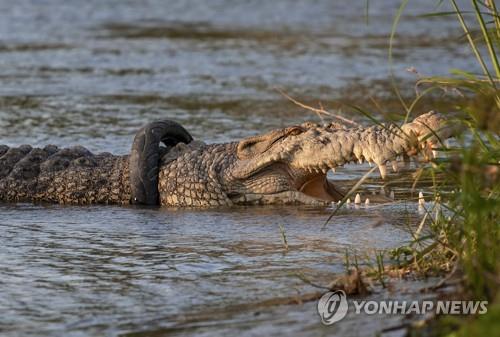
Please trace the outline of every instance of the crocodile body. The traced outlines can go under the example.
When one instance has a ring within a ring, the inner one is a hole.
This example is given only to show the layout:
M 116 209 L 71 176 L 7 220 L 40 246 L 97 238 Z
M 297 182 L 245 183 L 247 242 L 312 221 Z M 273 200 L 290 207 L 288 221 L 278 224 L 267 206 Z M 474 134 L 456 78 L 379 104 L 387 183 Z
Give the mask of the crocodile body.
M 386 175 L 386 164 L 391 162 L 396 170 L 395 160 L 399 157 L 407 159 L 436 145 L 436 137 L 428 137 L 431 129 L 433 134 L 446 139 L 454 134 L 454 128 L 444 127 L 445 119 L 440 115 L 432 112 L 423 115 L 399 128 L 395 125 L 348 128 L 334 124 L 324 126 L 308 123 L 272 131 L 262 135 L 230 143 L 208 145 L 192 139 L 180 125 L 166 121 L 141 129 L 135 139 L 130 156 L 116 156 L 109 153 L 94 154 L 80 146 L 62 149 L 50 145 L 43 148 L 36 148 L 26 145 L 15 148 L 0 145 L 0 202 L 48 202 L 70 204 L 126 204 L 133 203 L 199 207 L 228 206 L 239 204 L 323 204 L 340 199 L 343 195 L 326 176 L 327 171 L 351 162 L 367 161 L 379 166 L 382 177 Z M 158 146 L 162 141 L 166 146 Z
M 27 201 L 32 202 L 48 202 L 68 204 L 79 204 L 110 203 L 121 204 L 128 203 L 131 193 L 129 179 L 129 163 L 128 156 L 116 156 L 106 153 L 95 155 L 83 147 L 76 147 L 61 149 L 50 145 L 43 148 L 33 148 L 27 144 L 16 148 L 0 147 L 0 154 L 4 153 L 0 158 L 0 200 L 11 202 Z

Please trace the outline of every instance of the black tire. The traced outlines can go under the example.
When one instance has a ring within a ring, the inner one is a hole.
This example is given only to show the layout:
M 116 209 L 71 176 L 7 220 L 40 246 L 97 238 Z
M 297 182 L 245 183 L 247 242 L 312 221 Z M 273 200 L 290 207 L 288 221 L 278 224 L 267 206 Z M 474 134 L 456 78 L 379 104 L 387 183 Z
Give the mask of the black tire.
M 129 160 L 129 165 L 131 192 L 131 204 L 154 205 L 159 205 L 158 179 L 160 155 L 160 143 L 164 143 L 167 146 L 173 146 L 181 142 L 188 144 L 193 140 L 192 136 L 179 124 L 170 120 L 160 120 L 149 123 L 138 131 L 134 139 Z

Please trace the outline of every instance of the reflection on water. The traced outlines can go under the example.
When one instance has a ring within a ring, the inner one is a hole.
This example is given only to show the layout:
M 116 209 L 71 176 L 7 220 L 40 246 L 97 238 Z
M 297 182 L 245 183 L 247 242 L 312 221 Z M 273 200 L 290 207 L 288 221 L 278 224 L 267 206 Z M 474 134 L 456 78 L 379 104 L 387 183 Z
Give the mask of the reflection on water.
M 311 118 L 275 92 L 276 86 L 316 104 L 320 100 L 327 104 L 341 96 L 365 100 L 369 93 L 386 94 L 388 35 L 399 1 L 369 1 L 369 26 L 364 15 L 366 1 L 296 1 L 162 0 L 126 1 L 0 0 L 0 143 L 9 145 L 82 144 L 94 151 L 128 152 L 133 134 L 145 121 L 168 117 L 181 122 L 195 137 L 210 142 L 232 140 Z M 0 331 L 13 336 L 40 335 L 65 336 L 134 334 L 143 331 L 159 336 L 168 332 L 235 335 L 248 328 L 252 334 L 320 334 L 357 335 L 356 323 L 368 324 L 367 334 L 394 323 L 390 319 L 354 318 L 333 328 L 320 326 L 313 303 L 241 309 L 241 305 L 317 290 L 295 277 L 300 271 L 321 285 L 330 282 L 332 273 L 341 272 L 346 247 L 367 253 L 374 249 L 392 247 L 408 239 L 404 227 L 415 222 L 415 204 L 373 209 L 351 209 L 336 216 L 323 232 L 321 227 L 330 210 L 282 208 L 241 208 L 229 210 L 164 210 L 106 207 L 74 207 L 18 205 L 0 205 Z M 472 69 L 454 37 L 454 18 L 419 18 L 415 16 L 433 9 L 434 1 L 412 1 L 395 39 L 394 67 L 397 78 L 414 79 L 404 70 L 412 65 L 425 74 L 445 74 L 450 67 Z M 355 179 L 365 167 L 347 168 L 340 172 L 341 179 Z M 290 251 L 284 250 L 278 225 L 284 223 Z M 396 198 L 410 191 L 395 181 Z M 379 182 L 370 180 L 368 186 L 378 189 Z

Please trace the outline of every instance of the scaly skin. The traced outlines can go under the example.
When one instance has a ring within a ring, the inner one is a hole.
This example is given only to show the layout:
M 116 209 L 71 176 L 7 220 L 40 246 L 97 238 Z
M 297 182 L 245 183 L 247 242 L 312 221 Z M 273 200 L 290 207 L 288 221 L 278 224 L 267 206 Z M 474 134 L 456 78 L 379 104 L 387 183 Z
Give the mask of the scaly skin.
M 128 156 L 114 156 L 108 153 L 94 155 L 82 147 L 74 147 L 61 150 L 54 146 L 47 146 L 42 149 L 24 145 L 17 148 L 8 148 L 0 145 L 0 200 L 11 202 L 25 201 L 32 202 L 48 202 L 66 204 L 85 204 L 102 203 L 125 204 L 129 202 L 131 194 L 129 180 Z
M 385 163 L 394 160 L 399 156 L 416 156 L 420 149 L 429 149 L 437 143 L 434 137 L 423 140 L 432 128 L 442 139 L 452 136 L 457 131 L 449 127 L 444 128 L 445 120 L 440 114 L 430 112 L 399 128 L 393 125 L 385 127 L 375 126 L 364 128 L 346 128 L 336 125 L 320 126 L 308 123 L 270 132 L 261 136 L 248 138 L 238 142 L 208 145 L 195 141 L 188 144 L 173 142 L 166 148 L 158 148 L 158 144 L 138 143 L 137 138 L 133 147 L 143 150 L 154 145 L 153 150 L 159 152 L 160 164 L 144 164 L 142 157 L 136 155 L 134 161 L 129 161 L 129 156 L 115 156 L 108 153 L 94 155 L 84 148 L 78 147 L 60 150 L 53 146 L 34 149 L 26 145 L 16 148 L 0 147 L 0 201 L 51 202 L 69 204 L 86 204 L 101 203 L 124 204 L 142 202 L 133 195 L 138 194 L 134 181 L 142 181 L 153 172 L 160 172 L 152 178 L 159 192 L 159 204 L 167 206 L 192 206 L 196 207 L 227 206 L 238 204 L 325 204 L 339 199 L 343 196 L 326 177 L 326 171 L 353 161 L 358 162 L 369 161 L 379 166 L 381 174 L 385 176 Z M 155 143 L 162 137 L 151 137 Z M 152 193 L 147 188 L 140 193 Z M 149 173 L 138 176 L 141 170 Z M 147 128 L 141 130 L 143 134 L 149 132 Z

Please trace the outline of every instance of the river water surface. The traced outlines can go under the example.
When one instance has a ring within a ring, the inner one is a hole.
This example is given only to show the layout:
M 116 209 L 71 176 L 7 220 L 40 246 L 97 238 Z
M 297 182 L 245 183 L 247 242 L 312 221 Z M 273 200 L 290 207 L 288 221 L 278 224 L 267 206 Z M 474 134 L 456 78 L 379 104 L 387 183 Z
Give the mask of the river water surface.
M 0 0 L 0 143 L 13 146 L 27 143 L 40 146 L 50 143 L 62 146 L 81 144 L 97 152 L 127 153 L 135 131 L 143 124 L 158 117 L 179 120 L 196 138 L 209 142 L 230 141 L 316 117 L 297 108 L 276 92 L 276 87 L 308 100 L 329 102 L 339 98 L 366 98 L 368 92 L 392 98 L 392 94 L 384 89 L 389 71 L 387 58 L 388 36 L 400 1 L 370 1 L 366 19 L 366 1 L 231 1 L 227 0 L 127 1 L 76 0 L 12 1 Z M 228 335 L 323 335 L 356 336 L 371 335 L 400 323 L 393 318 L 350 316 L 332 328 L 321 325 L 313 302 L 295 305 L 261 305 L 277 298 L 288 298 L 318 290 L 296 276 L 302 274 L 319 284 L 326 284 L 343 269 L 346 249 L 370 255 L 374 250 L 398 246 L 410 239 L 406 229 L 419 222 L 414 202 L 375 208 L 348 209 L 340 213 L 322 230 L 331 209 L 290 207 L 195 210 L 166 210 L 107 206 L 73 207 L 54 205 L 0 204 L 0 333 L 10 336 L 78 336 L 97 335 L 162 336 L 167 334 Z M 416 17 L 435 8 L 433 1 L 410 2 L 395 39 L 393 69 L 398 80 L 413 81 L 415 75 L 404 70 L 412 66 L 423 74 L 446 74 L 450 68 L 473 68 L 468 62 L 468 52 L 456 42 L 456 25 L 453 19 Z M 361 175 L 365 167 L 341 169 L 337 179 L 352 179 Z M 279 226 L 284 225 L 289 247 L 285 250 Z M 380 291 L 374 298 L 405 295 Z

